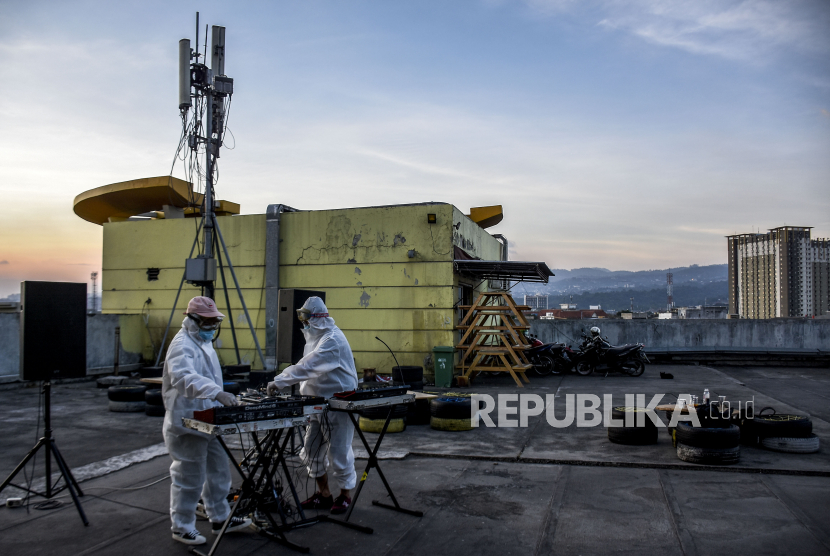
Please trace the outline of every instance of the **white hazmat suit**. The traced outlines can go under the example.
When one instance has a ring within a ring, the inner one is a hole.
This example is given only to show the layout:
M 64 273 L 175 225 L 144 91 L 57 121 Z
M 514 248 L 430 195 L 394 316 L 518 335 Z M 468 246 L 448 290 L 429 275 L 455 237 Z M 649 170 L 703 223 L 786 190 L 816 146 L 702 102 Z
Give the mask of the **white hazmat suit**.
M 232 485 L 228 458 L 215 437 L 182 426 L 182 417 L 192 418 L 194 410 L 203 410 L 217 405 L 215 398 L 223 389 L 223 379 L 219 361 L 211 341 L 203 341 L 198 334 L 200 328 L 190 317 L 186 317 L 180 330 L 173 339 L 168 350 L 163 372 L 162 394 L 166 410 L 163 427 L 163 437 L 173 462 L 170 469 L 171 479 L 171 494 L 170 509 L 173 531 L 187 532 L 195 529 L 195 509 L 201 496 L 210 519 L 214 523 L 226 521 L 231 509 L 226 498 Z
M 309 327 L 303 330 L 306 342 L 302 359 L 296 364 L 288 367 L 276 377 L 272 385 L 280 389 L 299 383 L 301 395 L 320 396 L 328 399 L 336 393 L 357 388 L 357 376 L 352 352 L 347 340 L 332 318 L 313 316 L 329 313 L 320 297 L 310 297 L 302 307 L 312 314 L 308 321 Z M 354 429 L 347 413 L 330 411 L 322 415 L 313 415 L 306 432 L 302 456 L 310 477 L 315 478 L 325 475 L 327 466 L 331 464 L 334 476 L 342 489 L 349 490 L 355 487 L 356 481 L 352 443 Z M 321 425 L 322 421 L 328 424 L 328 435 Z

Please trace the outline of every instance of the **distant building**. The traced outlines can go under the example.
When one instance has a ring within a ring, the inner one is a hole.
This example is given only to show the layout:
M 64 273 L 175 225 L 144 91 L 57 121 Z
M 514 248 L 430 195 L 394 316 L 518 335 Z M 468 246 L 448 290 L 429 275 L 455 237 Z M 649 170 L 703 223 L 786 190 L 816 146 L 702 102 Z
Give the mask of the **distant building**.
M 540 310 L 548 309 L 548 295 L 524 295 L 524 305 L 529 306 L 533 310 Z
M 780 317 L 811 317 L 825 314 L 830 308 L 830 239 L 810 239 L 810 227 L 785 226 L 772 229 L 766 233 L 744 234 L 728 236 L 728 262 L 729 314 L 738 314 L 740 318 L 761 319 Z
M 649 315 L 645 312 L 623 312 L 619 314 L 621 318 L 626 320 L 639 319 L 647 319 Z
M 568 303 L 563 303 L 559 305 L 561 310 L 574 310 L 578 309 L 576 304 Z
M 553 309 L 539 311 L 539 319 L 549 319 L 547 320 L 558 319 L 581 320 L 588 319 L 602 319 L 607 317 L 607 314 L 601 310 L 575 310 Z
M 695 307 L 681 307 L 677 308 L 677 318 L 682 319 L 726 319 L 728 312 L 728 306 L 697 306 Z
M 589 309 L 592 310 L 600 310 L 602 309 L 601 305 L 589 305 Z

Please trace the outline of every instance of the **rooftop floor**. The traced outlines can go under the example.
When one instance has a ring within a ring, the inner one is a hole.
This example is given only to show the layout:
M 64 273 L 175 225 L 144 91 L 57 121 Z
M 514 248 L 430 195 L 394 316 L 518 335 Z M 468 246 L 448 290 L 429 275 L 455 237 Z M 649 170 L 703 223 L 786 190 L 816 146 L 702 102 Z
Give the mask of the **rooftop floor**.
M 830 448 L 825 445 L 818 454 L 789 455 L 742 446 L 740 464 L 715 470 L 677 460 L 668 435 L 661 431 L 657 445 L 638 447 L 609 444 L 603 427 L 554 429 L 538 416 L 525 428 L 482 428 L 460 433 L 438 432 L 426 426 L 410 426 L 405 432 L 385 437 L 381 464 L 402 506 L 425 511 L 421 519 L 370 505 L 370 500 L 385 498 L 382 484 L 372 471 L 351 520 L 375 529 L 371 536 L 328 524 L 288 532 L 291 541 L 310 547 L 312 553 L 364 554 L 624 554 L 647 551 L 662 554 L 830 554 Z M 75 383 L 53 387 L 54 435 L 66 461 L 73 467 L 86 494 L 82 503 L 92 525 L 84 527 L 68 497 L 61 508 L 50 510 L 0 509 L 0 537 L 5 554 L 186 554 L 186 548 L 170 539 L 168 511 L 170 462 L 161 445 L 161 419 L 138 414 L 109 413 L 105 393 L 90 383 Z M 772 368 L 740 369 L 650 365 L 642 377 L 598 376 L 531 377 L 531 386 L 519 391 L 508 376 L 477 380 L 470 392 L 493 394 L 519 393 L 554 394 L 557 403 L 567 393 L 612 394 L 615 405 L 623 405 L 625 393 L 657 394 L 698 393 L 705 389 L 734 401 L 755 398 L 756 407 L 773 406 L 780 412 L 810 413 L 815 431 L 823 440 L 830 438 L 830 373 L 825 369 Z M 0 474 L 3 479 L 36 441 L 37 389 L 0 390 L 5 426 L 1 432 Z M 224 540 L 218 554 L 291 553 L 255 534 L 237 533 Z M 658 371 L 674 373 L 675 380 L 659 380 Z M 310 480 L 298 480 L 300 489 L 311 488 Z M 197 526 L 206 534 L 210 525 L 202 520 Z M 358 458 L 356 466 L 360 473 L 367 460 Z

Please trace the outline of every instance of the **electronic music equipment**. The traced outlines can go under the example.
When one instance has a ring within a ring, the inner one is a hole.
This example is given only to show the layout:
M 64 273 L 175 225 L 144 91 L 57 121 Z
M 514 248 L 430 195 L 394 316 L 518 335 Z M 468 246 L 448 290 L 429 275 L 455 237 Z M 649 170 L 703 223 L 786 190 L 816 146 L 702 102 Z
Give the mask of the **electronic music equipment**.
M 354 401 L 405 395 L 410 385 L 398 383 L 362 383 L 354 390 L 339 392 L 334 394 L 333 398 L 349 401 Z
M 241 422 L 229 424 L 223 424 L 219 425 L 205 422 L 195 419 L 183 418 L 182 422 L 185 427 L 214 436 L 220 436 L 271 430 L 278 429 L 285 429 L 300 426 L 308 425 L 310 421 L 310 415 L 302 415 L 293 417 L 255 421 Z
M 255 421 L 261 421 L 295 417 L 317 413 L 321 413 L 325 408 L 325 398 L 313 396 L 285 395 L 270 397 L 258 397 L 256 393 L 249 393 L 241 397 L 242 404 L 235 406 L 219 406 L 200 411 L 194 411 L 194 420 L 216 425 L 232 424 Z
M 330 409 L 346 411 L 355 411 L 370 408 L 412 403 L 415 401 L 415 394 L 403 394 L 403 395 L 379 398 L 375 398 L 359 400 L 347 400 L 335 398 L 328 399 L 328 405 Z

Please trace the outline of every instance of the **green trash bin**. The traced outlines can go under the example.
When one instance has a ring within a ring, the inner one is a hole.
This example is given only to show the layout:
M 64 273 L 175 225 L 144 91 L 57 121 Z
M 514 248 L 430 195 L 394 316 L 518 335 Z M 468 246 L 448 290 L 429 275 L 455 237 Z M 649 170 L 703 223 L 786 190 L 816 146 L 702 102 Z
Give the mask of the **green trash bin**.
M 451 386 L 454 367 L 454 360 L 455 348 L 450 346 L 434 346 L 433 351 L 435 378 L 435 386 L 447 388 Z

